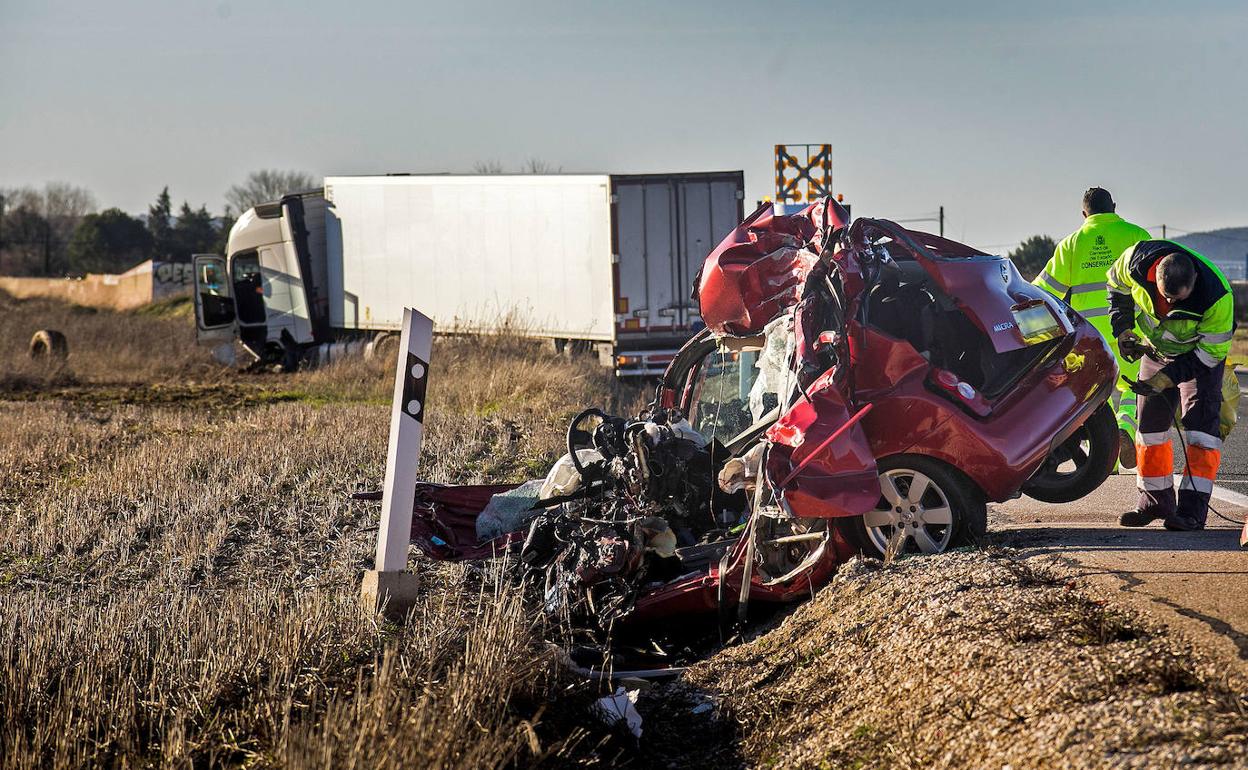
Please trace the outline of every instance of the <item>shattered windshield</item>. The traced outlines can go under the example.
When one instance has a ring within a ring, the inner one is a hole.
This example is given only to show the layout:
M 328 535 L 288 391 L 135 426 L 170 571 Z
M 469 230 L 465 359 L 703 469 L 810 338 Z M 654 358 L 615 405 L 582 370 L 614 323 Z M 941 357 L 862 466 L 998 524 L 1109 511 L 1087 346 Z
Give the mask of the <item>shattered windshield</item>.
M 716 439 L 725 444 L 749 427 L 754 421 L 749 406 L 750 393 L 759 373 L 755 365 L 756 353 L 751 351 L 736 352 L 717 349 L 708 355 L 699 369 L 695 386 L 692 412 L 694 428 L 708 440 Z
M 736 437 L 758 423 L 774 419 L 781 400 L 781 394 L 788 393 L 794 385 L 794 378 L 788 365 L 794 344 L 791 315 L 787 314 L 769 323 L 762 336 L 742 343 L 739 350 L 720 348 L 707 355 L 697 372 L 691 408 L 692 422 L 696 430 L 709 440 L 713 438 L 727 445 Z

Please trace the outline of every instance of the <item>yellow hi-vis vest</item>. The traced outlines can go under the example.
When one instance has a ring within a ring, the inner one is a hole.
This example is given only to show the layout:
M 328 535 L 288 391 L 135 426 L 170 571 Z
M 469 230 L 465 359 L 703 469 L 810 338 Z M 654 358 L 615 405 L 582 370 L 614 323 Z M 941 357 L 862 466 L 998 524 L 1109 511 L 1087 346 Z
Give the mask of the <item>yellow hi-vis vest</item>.
M 1113 212 L 1089 215 L 1080 229 L 1072 233 L 1060 242 L 1046 266 L 1033 283 L 1060 298 L 1066 299 L 1073 309 L 1089 320 L 1108 341 L 1114 341 L 1109 322 L 1109 303 L 1106 290 L 1107 274 L 1118 256 L 1138 242 L 1150 239 L 1150 234 L 1142 228 L 1126 221 Z

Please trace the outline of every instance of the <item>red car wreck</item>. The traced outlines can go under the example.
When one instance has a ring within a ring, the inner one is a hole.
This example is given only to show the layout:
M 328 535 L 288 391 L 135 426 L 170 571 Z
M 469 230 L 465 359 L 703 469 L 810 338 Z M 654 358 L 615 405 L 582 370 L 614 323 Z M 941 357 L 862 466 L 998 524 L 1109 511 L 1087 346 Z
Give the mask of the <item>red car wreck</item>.
M 568 452 L 545 479 L 520 486 L 419 486 L 412 540 L 435 559 L 476 559 L 513 552 L 549 611 L 604 628 L 694 612 L 739 611 L 750 602 L 786 602 L 808 596 L 856 552 L 879 556 L 889 549 L 934 553 L 976 540 L 986 529 L 986 503 L 1026 494 L 1048 501 L 1076 500 L 1102 483 L 1117 457 L 1117 429 L 1106 402 L 1118 371 L 1098 332 L 1062 302 L 1025 282 L 1009 260 L 884 220 L 849 218 L 830 198 L 795 215 L 777 216 L 765 205 L 727 236 L 705 261 L 695 293 L 707 328 L 687 342 L 664 375 L 650 409 L 631 419 L 587 408 L 568 427 Z

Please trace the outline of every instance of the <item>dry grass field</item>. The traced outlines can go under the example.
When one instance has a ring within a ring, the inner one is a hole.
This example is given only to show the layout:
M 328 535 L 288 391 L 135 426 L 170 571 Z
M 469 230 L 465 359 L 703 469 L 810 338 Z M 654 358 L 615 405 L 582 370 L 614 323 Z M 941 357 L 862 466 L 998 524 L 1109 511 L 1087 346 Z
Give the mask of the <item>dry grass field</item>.
M 552 699 L 593 696 L 561 679 L 530 615 L 492 578 L 461 567 L 424 570 L 428 590 L 411 623 L 401 628 L 359 610 L 359 574 L 369 565 L 376 531 L 376 504 L 349 501 L 352 490 L 380 487 L 393 374 L 377 363 L 362 362 L 289 376 L 224 372 L 193 346 L 191 323 L 176 307 L 157 314 L 113 314 L 45 304 L 0 297 L 0 598 L 0 763 L 5 767 L 169 766 L 484 767 L 588 754 L 594 740 L 570 723 L 551 735 L 540 717 Z M 485 337 L 439 342 L 434 358 L 423 476 L 445 483 L 526 478 L 554 462 L 565 418 L 587 401 L 611 405 L 617 386 L 605 372 L 577 367 L 518 339 Z M 40 326 L 61 329 L 69 339 L 71 355 L 63 366 L 46 367 L 25 358 L 25 343 Z
M 382 363 L 357 361 L 291 376 L 223 371 L 196 349 L 184 305 L 122 315 L 0 298 L 0 768 L 91 767 L 314 767 L 701 766 L 954 767 L 1003 766 L 1146 766 L 1188 758 L 1198 766 L 1244 766 L 1245 702 L 1179 644 L 1050 573 L 1033 573 L 999 555 L 961 554 L 848 571 L 813 602 L 696 668 L 683 682 L 646 691 L 639 706 L 646 720 L 640 748 L 610 736 L 588 710 L 601 688 L 562 671 L 546 640 L 552 633 L 491 566 L 439 565 L 414 557 L 424 592 L 408 623 L 395 625 L 361 609 L 356 595 L 375 543 L 377 506 L 349 499 L 350 492 L 380 487 L 393 373 Z M 598 368 L 569 362 L 515 336 L 439 339 L 433 354 L 422 476 L 436 482 L 519 481 L 543 473 L 559 454 L 567 418 L 588 403 L 630 412 L 645 398 Z M 27 360 L 25 342 L 38 327 L 60 328 L 69 337 L 70 358 L 52 367 Z

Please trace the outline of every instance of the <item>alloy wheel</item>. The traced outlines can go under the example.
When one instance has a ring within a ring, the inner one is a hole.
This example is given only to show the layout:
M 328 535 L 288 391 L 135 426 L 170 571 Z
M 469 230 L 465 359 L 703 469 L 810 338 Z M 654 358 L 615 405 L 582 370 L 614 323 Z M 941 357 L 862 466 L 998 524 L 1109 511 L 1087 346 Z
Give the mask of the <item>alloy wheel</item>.
M 935 480 L 920 471 L 904 468 L 885 470 L 880 476 L 882 495 L 876 509 L 865 514 L 863 519 L 867 535 L 881 553 L 886 552 L 890 539 L 899 531 L 923 553 L 941 553 L 949 546 L 954 532 L 953 509 L 946 493 Z M 903 549 L 910 543 L 903 543 Z

